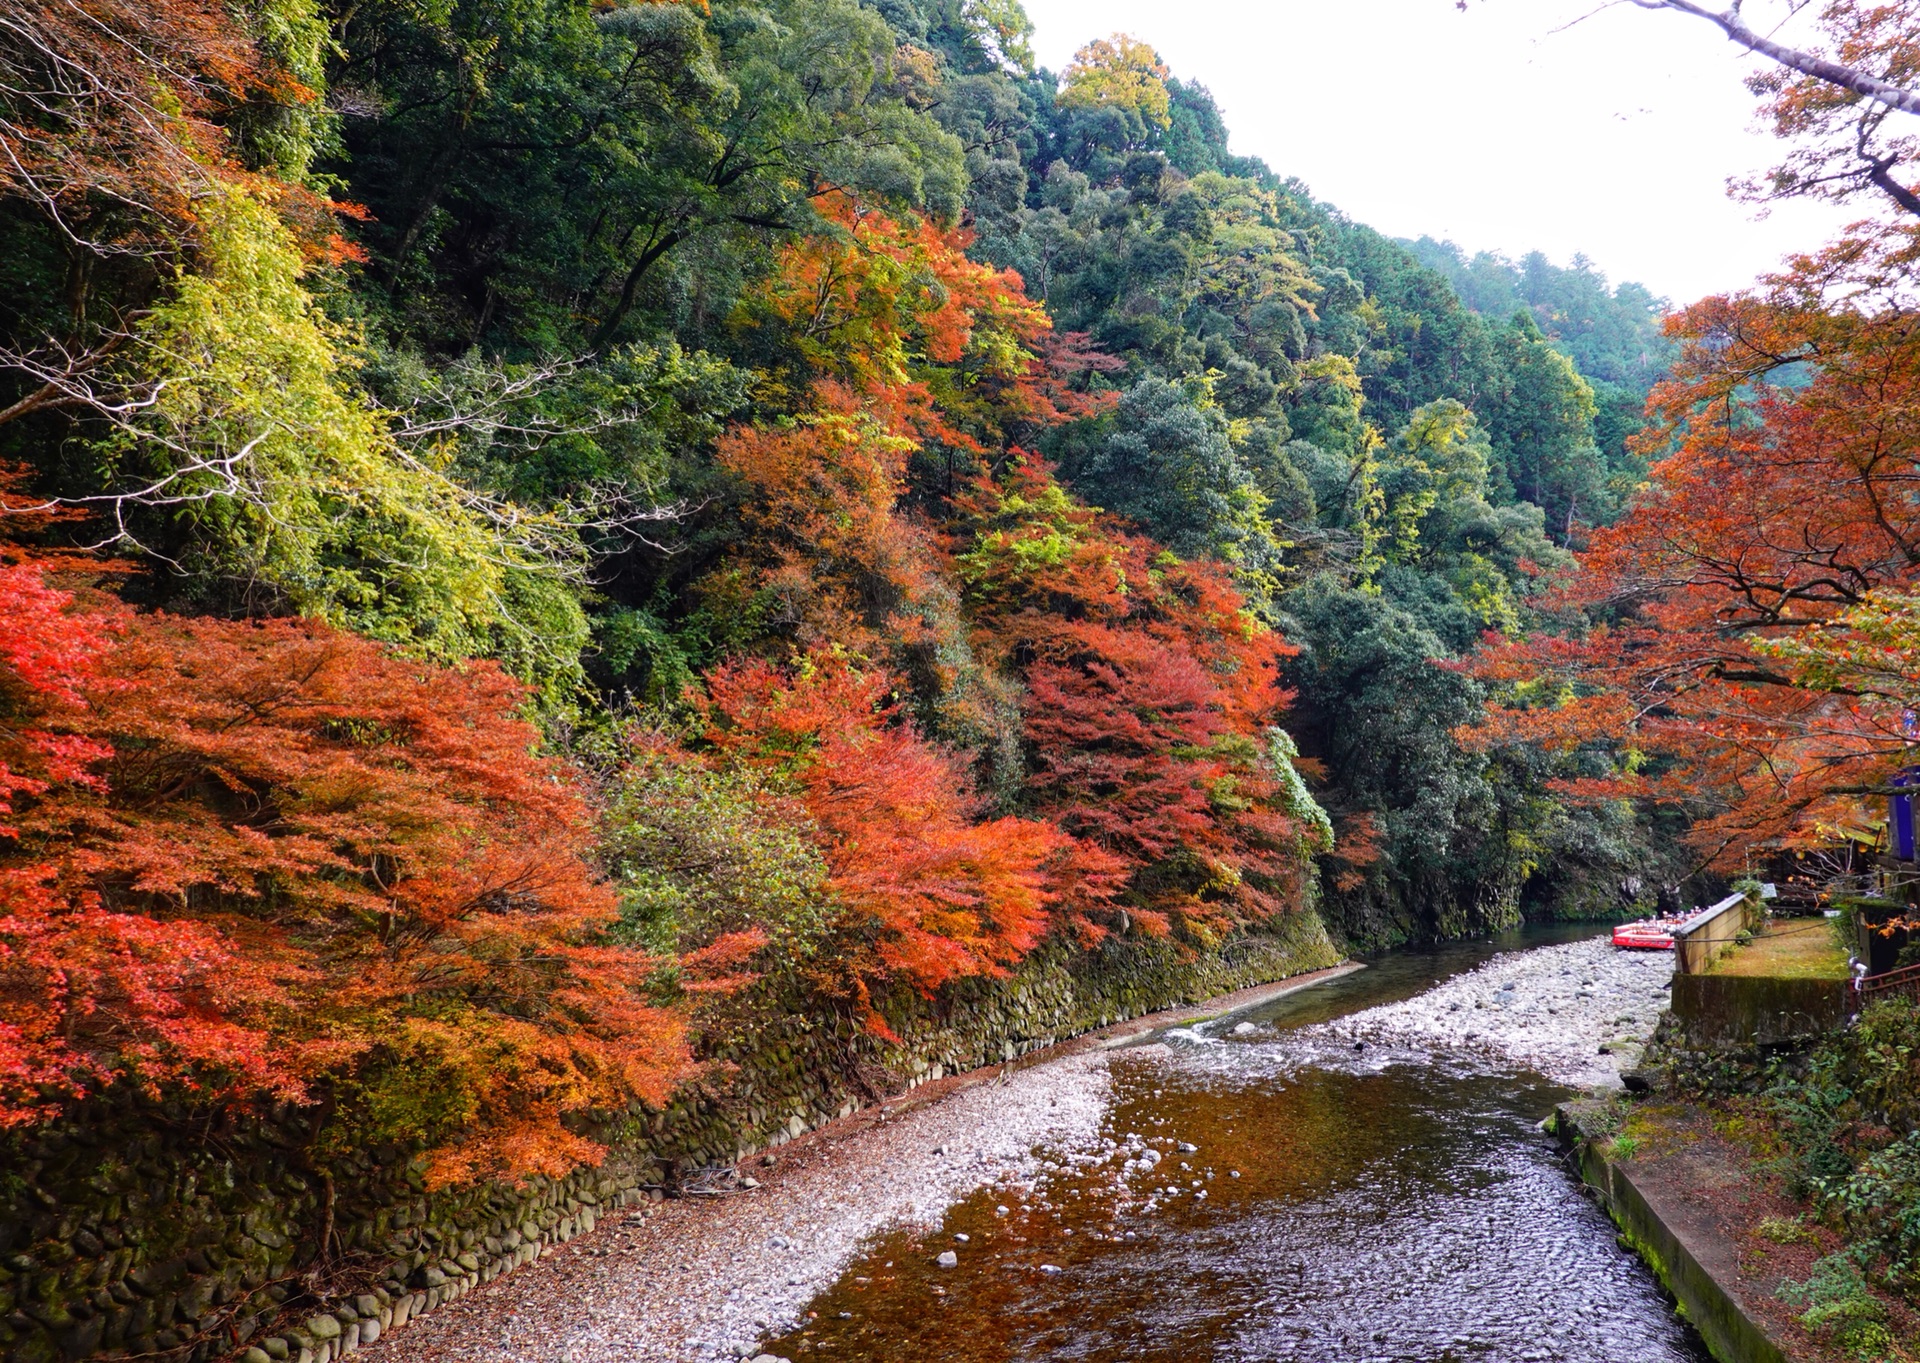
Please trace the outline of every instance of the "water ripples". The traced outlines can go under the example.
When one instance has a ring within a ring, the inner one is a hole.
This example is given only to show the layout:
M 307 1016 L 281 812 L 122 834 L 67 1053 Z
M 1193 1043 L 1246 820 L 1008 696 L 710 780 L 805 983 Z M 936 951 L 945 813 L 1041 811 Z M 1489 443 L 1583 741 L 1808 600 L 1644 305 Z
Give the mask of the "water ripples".
M 1092 1363 L 1363 1363 L 1518 1363 L 1698 1363 L 1705 1355 L 1536 1127 L 1563 1089 L 1480 1058 L 1377 1047 L 1358 1051 L 1310 1024 L 1409 987 L 1406 968 L 1364 984 L 1365 971 L 1332 998 L 1274 1008 L 1236 1035 L 1240 1020 L 1165 1034 L 1156 1044 L 1116 1054 L 1105 1136 L 1096 1149 L 1057 1153 L 1037 1182 L 984 1188 L 952 1209 L 939 1231 L 888 1233 L 811 1307 L 816 1317 L 767 1348 L 792 1359 L 1009 1363 L 1076 1359 Z M 951 1248 L 959 1265 L 941 1269 L 935 1256 Z

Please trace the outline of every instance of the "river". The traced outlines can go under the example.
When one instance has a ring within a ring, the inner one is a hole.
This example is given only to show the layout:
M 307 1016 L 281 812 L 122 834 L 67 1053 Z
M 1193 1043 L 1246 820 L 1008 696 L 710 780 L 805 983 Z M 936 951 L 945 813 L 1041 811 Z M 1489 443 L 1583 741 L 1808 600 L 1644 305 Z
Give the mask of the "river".
M 1608 1219 L 1587 1200 L 1537 1124 L 1568 1091 L 1537 1075 L 1472 1056 L 1366 1049 L 1331 1039 L 1316 1024 L 1417 994 L 1502 952 L 1567 937 L 1538 935 L 1391 955 L 1363 970 L 1198 1028 L 1157 1035 L 1112 1056 L 1108 1105 L 1096 1140 L 1050 1154 L 1039 1174 L 982 1187 L 949 1208 L 940 1226 L 884 1232 L 811 1304 L 803 1327 L 762 1344 L 774 1357 L 940 1363 L 1336 1361 L 1694 1363 L 1707 1357 L 1638 1260 L 1618 1246 Z

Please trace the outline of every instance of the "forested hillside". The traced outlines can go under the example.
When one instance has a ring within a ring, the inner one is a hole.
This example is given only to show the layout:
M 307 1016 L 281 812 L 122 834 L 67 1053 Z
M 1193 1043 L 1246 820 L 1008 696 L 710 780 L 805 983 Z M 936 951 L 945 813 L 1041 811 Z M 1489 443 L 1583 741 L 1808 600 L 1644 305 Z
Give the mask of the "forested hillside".
M 1485 317 L 1506 318 L 1528 309 L 1555 348 L 1572 359 L 1595 391 L 1595 439 L 1613 469 L 1641 473 L 1626 442 L 1642 426 L 1646 396 L 1675 360 L 1678 349 L 1662 328 L 1669 304 L 1634 282 L 1611 286 L 1594 263 L 1579 255 L 1566 268 L 1553 265 L 1541 252 L 1530 253 L 1517 263 L 1489 251 L 1468 256 L 1455 244 L 1424 237 L 1405 244 L 1420 262 L 1445 274 L 1462 301 Z
M 1034 70 L 1012 0 L 366 3 L 28 0 L 7 17 L 0 80 L 0 455 L 7 475 L 0 622 L 1 1121 L 27 1124 L 114 1082 L 337 1105 L 359 1138 L 420 1142 L 443 1180 L 568 1167 L 593 1153 L 562 1116 L 666 1095 L 694 1064 L 688 1026 L 747 979 L 781 971 L 885 1036 L 880 996 L 1006 970 L 1041 942 L 1157 936 L 1206 952 L 1250 924 L 1317 910 L 1359 946 L 1642 906 L 1689 865 L 1627 801 L 1566 806 L 1551 783 L 1619 775 L 1615 748 L 1469 742 L 1488 685 L 1455 663 L 1484 636 L 1525 637 L 1535 594 L 1643 476 L 1623 438 L 1662 359 L 1644 290 L 1385 239 L 1256 160 L 1233 156 L 1214 101 L 1132 37 L 1094 40 L 1063 73 Z

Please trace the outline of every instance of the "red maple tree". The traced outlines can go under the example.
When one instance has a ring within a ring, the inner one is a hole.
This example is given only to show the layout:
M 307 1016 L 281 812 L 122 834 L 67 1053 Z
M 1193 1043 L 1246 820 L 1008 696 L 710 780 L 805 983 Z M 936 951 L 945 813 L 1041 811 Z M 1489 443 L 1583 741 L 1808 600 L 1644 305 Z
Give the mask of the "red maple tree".
M 47 586 L 37 564 L 12 562 L 0 595 L 0 698 L 10 822 L 0 842 L 0 1122 L 32 1122 L 113 1081 L 195 1092 L 205 1101 L 336 1100 L 341 1120 L 370 1137 L 424 1141 L 436 1181 L 565 1170 L 600 1153 L 562 1121 L 573 1112 L 661 1101 L 690 1067 L 682 1015 L 647 992 L 656 961 L 602 939 L 616 906 L 588 860 L 592 823 L 581 795 L 560 765 L 534 755 L 538 735 L 516 714 L 525 690 L 489 663 L 447 671 L 310 622 L 240 623 L 133 615 Z
M 1131 915 L 1150 929 L 1165 928 L 1172 913 L 1199 931 L 1213 932 L 1298 905 L 1310 861 L 1300 821 L 1284 809 L 1265 735 L 1291 699 L 1276 678 L 1290 645 L 1254 619 L 1219 564 L 1185 562 L 1072 500 L 1038 461 L 1016 457 L 999 478 L 983 478 L 960 503 L 970 535 L 957 561 L 975 609 L 980 652 L 1018 674 L 1027 690 L 1025 730 L 1033 751 L 1036 809 L 1132 868 Z M 1096 937 L 1101 929 L 1090 919 L 1082 930 Z

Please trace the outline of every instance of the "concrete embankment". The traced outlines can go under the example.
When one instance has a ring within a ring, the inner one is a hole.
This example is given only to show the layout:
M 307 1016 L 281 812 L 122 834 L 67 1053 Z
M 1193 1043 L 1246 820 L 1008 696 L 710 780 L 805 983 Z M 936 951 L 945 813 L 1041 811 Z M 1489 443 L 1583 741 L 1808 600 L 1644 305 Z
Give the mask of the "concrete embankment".
M 1718 1213 L 1726 1198 L 1746 1180 L 1744 1171 L 1690 1151 L 1642 1161 L 1612 1158 L 1608 1150 L 1612 1122 L 1609 1105 L 1597 1099 L 1561 1104 L 1554 1117 L 1556 1135 L 1576 1162 L 1582 1178 L 1618 1226 L 1625 1241 L 1646 1261 L 1720 1363 L 1786 1363 L 1793 1357 L 1740 1286 L 1739 1249 Z

